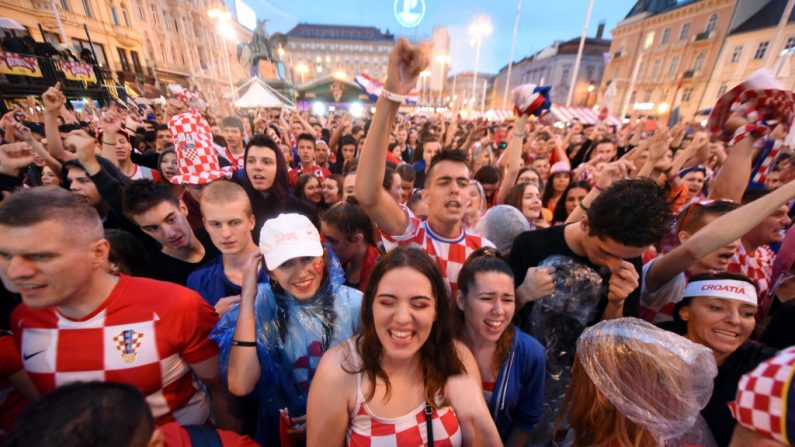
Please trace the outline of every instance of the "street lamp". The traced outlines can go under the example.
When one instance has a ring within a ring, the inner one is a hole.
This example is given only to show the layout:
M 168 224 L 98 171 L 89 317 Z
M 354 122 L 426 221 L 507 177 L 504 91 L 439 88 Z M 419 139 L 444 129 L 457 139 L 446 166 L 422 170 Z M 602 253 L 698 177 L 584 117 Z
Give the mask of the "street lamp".
M 308 67 L 307 65 L 303 63 L 298 63 L 300 64 L 296 65 L 295 70 L 300 74 L 301 78 L 301 81 L 302 85 L 305 81 L 304 80 L 305 73 L 309 72 L 308 71 Z
M 492 31 L 492 26 L 488 16 L 482 15 L 475 18 L 475 19 L 470 25 L 468 29 L 469 34 L 473 36 L 476 49 L 476 54 L 474 74 L 472 85 L 472 98 L 475 98 L 477 83 L 477 78 L 479 66 L 480 52 L 481 48 L 482 38 L 489 35 Z
M 587 87 L 587 94 L 585 106 L 588 107 L 590 106 L 590 97 L 592 93 L 595 89 L 595 85 L 593 83 L 589 83 L 589 85 Z
M 426 80 L 430 75 L 430 71 L 426 70 L 424 70 L 419 74 L 420 80 L 420 102 L 419 100 L 420 105 L 424 105 L 426 98 L 424 98 L 425 94 Z
M 333 72 L 333 76 L 335 79 L 342 80 L 346 79 L 347 75 L 345 71 L 340 70 Z
M 209 17 L 214 20 L 218 20 L 218 25 L 219 31 L 224 38 L 224 50 L 226 53 L 224 59 L 226 63 L 226 68 L 231 96 L 233 100 L 237 99 L 231 72 L 231 64 L 229 60 L 229 40 L 236 40 L 236 34 L 234 28 L 230 22 L 231 16 L 230 11 L 213 8 L 207 11 Z
M 439 93 L 438 103 L 441 104 L 442 100 L 442 94 L 444 90 L 446 82 L 445 65 L 450 63 L 450 57 L 446 55 L 439 55 L 435 57 L 435 61 L 441 65 L 441 85 Z

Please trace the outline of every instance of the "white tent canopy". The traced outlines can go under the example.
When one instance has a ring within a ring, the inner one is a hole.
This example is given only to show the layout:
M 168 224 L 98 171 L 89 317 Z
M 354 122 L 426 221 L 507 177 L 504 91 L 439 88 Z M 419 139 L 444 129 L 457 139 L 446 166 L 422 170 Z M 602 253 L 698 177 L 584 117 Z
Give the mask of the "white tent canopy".
M 294 108 L 295 104 L 263 81 L 256 77 L 253 77 L 237 90 L 243 92 L 235 102 L 236 108 L 279 108 L 283 109 L 288 108 Z

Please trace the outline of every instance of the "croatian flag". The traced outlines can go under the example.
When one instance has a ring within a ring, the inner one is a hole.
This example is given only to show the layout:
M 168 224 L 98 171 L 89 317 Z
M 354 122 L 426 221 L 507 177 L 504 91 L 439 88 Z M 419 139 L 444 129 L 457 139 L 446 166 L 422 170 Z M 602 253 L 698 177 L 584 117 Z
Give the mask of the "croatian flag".
M 384 86 L 382 82 L 371 77 L 364 73 L 359 74 L 361 75 L 356 76 L 354 80 L 370 98 L 370 100 L 375 101 L 379 97 Z M 416 104 L 418 100 L 418 91 L 411 91 L 406 97 L 406 104 Z

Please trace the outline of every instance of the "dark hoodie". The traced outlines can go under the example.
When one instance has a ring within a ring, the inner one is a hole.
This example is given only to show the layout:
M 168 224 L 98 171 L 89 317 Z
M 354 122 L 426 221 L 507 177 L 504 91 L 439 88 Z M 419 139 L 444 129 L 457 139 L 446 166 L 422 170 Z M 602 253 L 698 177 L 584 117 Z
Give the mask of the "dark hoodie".
M 296 213 L 306 216 L 319 229 L 320 225 L 316 207 L 292 195 L 289 186 L 288 173 L 285 159 L 281 151 L 273 141 L 263 135 L 256 135 L 247 144 L 244 154 L 244 169 L 236 174 L 233 179 L 243 187 L 249 196 L 256 221 L 253 233 L 254 241 L 258 243 L 261 228 L 267 220 L 274 218 L 283 213 Z M 259 191 L 254 188 L 246 174 L 248 150 L 252 146 L 267 147 L 273 151 L 276 157 L 277 166 L 276 177 L 272 186 L 268 191 Z

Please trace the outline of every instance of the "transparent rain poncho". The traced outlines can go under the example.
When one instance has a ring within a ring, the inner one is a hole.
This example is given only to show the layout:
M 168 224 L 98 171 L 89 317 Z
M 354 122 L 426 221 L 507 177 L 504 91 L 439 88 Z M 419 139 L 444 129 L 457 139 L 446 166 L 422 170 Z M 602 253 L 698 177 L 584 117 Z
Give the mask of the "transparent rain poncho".
M 601 394 L 625 416 L 649 431 L 661 445 L 702 445 L 711 435 L 699 418 L 700 411 L 708 402 L 713 392 L 713 381 L 718 372 L 714 356 L 710 349 L 636 318 L 623 318 L 601 322 L 585 330 L 577 342 L 577 358 L 587 374 Z
M 325 256 L 328 274 L 313 298 L 302 302 L 284 293 L 275 293 L 268 283 L 259 284 L 254 306 L 255 313 L 257 352 L 261 370 L 255 391 L 258 397 L 260 410 L 256 439 L 261 443 L 267 440 L 267 446 L 278 440 L 279 409 L 288 408 L 291 417 L 303 416 L 306 412 L 306 399 L 311 380 L 322 354 L 329 348 L 359 332 L 361 293 L 357 290 L 344 286 L 345 276 L 339 261 L 328 247 Z M 239 312 L 237 304 L 224 315 L 211 333 L 210 338 L 219 345 L 219 360 L 222 377 L 227 378 L 230 349 Z
M 546 362 L 546 372 L 544 388 L 544 414 L 539 422 L 530 433 L 530 445 L 552 445 L 551 434 L 554 425 L 570 380 L 577 339 L 586 327 L 596 316 L 603 286 L 602 277 L 590 267 L 565 256 L 553 255 L 541 262 L 538 267 L 555 267 L 554 293 L 534 303 L 530 318 L 529 331 L 545 348 Z

